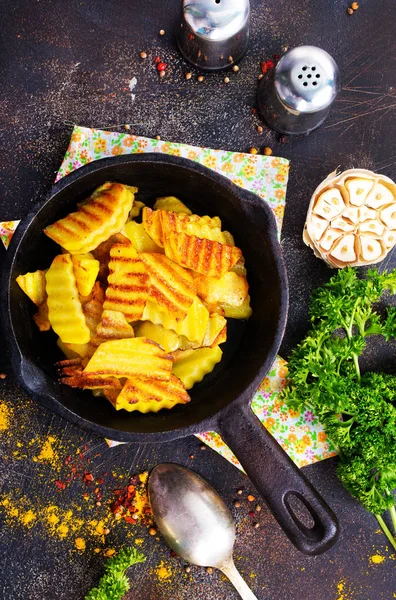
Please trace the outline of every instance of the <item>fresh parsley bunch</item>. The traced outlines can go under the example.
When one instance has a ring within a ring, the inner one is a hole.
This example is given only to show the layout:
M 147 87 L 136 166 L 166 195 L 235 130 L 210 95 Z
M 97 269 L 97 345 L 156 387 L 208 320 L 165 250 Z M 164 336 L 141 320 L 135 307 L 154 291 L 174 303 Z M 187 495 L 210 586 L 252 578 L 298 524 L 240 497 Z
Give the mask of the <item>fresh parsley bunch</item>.
M 129 590 L 130 586 L 128 579 L 126 575 L 126 571 L 130 566 L 146 561 L 145 556 L 134 548 L 122 549 L 115 557 L 109 559 L 106 564 L 104 573 L 99 582 L 98 587 L 92 589 L 85 598 L 85 600 L 121 600 L 125 593 Z
M 345 487 L 366 509 L 374 514 L 392 546 L 396 551 L 396 514 L 394 490 L 396 486 L 396 376 L 380 373 L 360 372 L 359 358 L 365 350 L 367 336 L 381 334 L 388 340 L 396 337 L 396 307 L 390 307 L 382 320 L 373 306 L 381 297 L 386 290 L 396 294 L 396 271 L 380 273 L 376 270 L 369 270 L 364 278 L 359 278 L 356 269 L 348 267 L 340 271 L 326 284 L 313 293 L 310 300 L 310 314 L 311 328 L 302 342 L 294 349 L 289 360 L 288 383 L 282 395 L 289 406 L 296 408 L 309 407 L 316 413 L 324 426 L 329 438 L 337 448 L 340 456 L 337 473 Z M 392 535 L 382 515 L 389 510 L 394 531 Z

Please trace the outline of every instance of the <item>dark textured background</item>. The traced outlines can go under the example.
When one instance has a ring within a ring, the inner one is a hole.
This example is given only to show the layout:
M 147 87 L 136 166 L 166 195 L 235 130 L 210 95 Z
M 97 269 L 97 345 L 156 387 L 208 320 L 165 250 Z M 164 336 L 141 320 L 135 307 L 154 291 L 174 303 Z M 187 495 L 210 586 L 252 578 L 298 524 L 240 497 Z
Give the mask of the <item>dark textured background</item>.
M 193 79 L 185 82 L 183 72 L 190 70 L 177 53 L 172 34 L 178 16 L 179 0 L 120 0 L 116 1 L 4 0 L 1 4 L 0 126 L 2 166 L 0 177 L 0 216 L 3 220 L 19 218 L 49 191 L 67 146 L 73 124 L 116 129 L 127 122 L 137 134 L 243 152 L 252 146 L 271 146 L 275 154 L 292 159 L 282 245 L 288 268 L 291 290 L 290 317 L 282 348 L 284 358 L 307 329 L 307 299 L 313 288 L 329 279 L 330 271 L 302 244 L 301 235 L 307 206 L 313 189 L 334 168 L 366 167 L 396 178 L 395 134 L 396 80 L 395 32 L 396 6 L 393 0 L 362 0 L 360 9 L 352 16 L 346 15 L 346 0 L 252 0 L 251 43 L 238 75 L 231 74 L 231 82 L 225 87 L 221 73 L 207 75 L 202 84 Z M 303 469 L 338 515 L 342 532 L 337 546 L 321 557 L 307 558 L 293 549 L 265 507 L 258 516 L 260 529 L 252 528 L 246 503 L 234 513 L 238 521 L 237 563 L 260 600 L 383 600 L 396 597 L 395 563 L 374 520 L 347 495 L 335 477 L 335 459 Z M 117 469 L 124 477 L 168 459 L 193 468 L 214 484 L 231 507 L 238 486 L 252 487 L 243 475 L 211 450 L 201 451 L 195 437 L 160 446 L 120 447 L 111 450 L 103 443 L 25 399 L 14 383 L 8 365 L 1 361 L 0 369 L 9 375 L 0 384 L 0 398 L 17 403 L 15 431 L 1 435 L 0 491 L 5 494 L 11 490 L 36 500 L 60 502 L 49 471 L 41 479 L 27 447 L 33 436 L 53 434 L 61 439 L 65 449 L 87 444 L 86 455 L 92 455 L 91 470 L 95 473 Z M 340 66 L 344 87 L 324 125 L 308 137 L 289 139 L 285 145 L 266 127 L 261 135 L 255 130 L 260 121 L 252 114 L 260 61 L 280 52 L 283 46 L 317 44 L 331 53 Z M 102 572 L 103 554 L 93 554 L 91 546 L 81 555 L 70 550 L 70 542 L 47 538 L 39 529 L 10 528 L 3 524 L 0 535 L 0 597 L 7 600 L 80 600 Z M 211 575 L 196 567 L 187 576 L 176 557 L 172 559 L 173 575 L 170 584 L 161 583 L 149 570 L 170 557 L 168 548 L 141 529 L 136 535 L 145 539 L 143 548 L 149 563 L 131 572 L 133 584 L 129 599 L 142 600 L 230 600 L 238 596 L 217 572 Z M 394 352 L 375 347 L 369 354 L 370 365 L 393 370 Z M 167 77 L 160 80 L 151 62 L 139 59 L 139 50 L 163 57 L 169 65 Z M 11 440 L 16 431 L 26 449 L 26 460 L 14 459 Z M 81 491 L 76 483 L 62 494 L 62 504 L 79 501 Z M 109 546 L 119 547 L 125 539 L 122 527 L 110 534 Z M 136 76 L 136 100 L 132 103 L 127 81 Z M 387 557 L 382 564 L 373 564 L 369 557 L 377 553 Z M 392 254 L 385 266 L 396 266 Z M 157 35 L 162 27 L 167 35 Z

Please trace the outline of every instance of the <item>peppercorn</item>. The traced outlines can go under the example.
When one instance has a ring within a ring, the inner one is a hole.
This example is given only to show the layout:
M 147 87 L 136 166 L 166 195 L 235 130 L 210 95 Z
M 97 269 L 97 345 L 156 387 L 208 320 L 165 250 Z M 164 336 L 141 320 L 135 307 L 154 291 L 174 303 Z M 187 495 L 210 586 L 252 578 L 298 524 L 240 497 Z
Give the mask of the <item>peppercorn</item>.
M 129 124 L 125 124 L 124 127 L 125 130 L 128 131 L 130 130 L 130 126 Z
M 238 495 L 242 495 L 243 491 L 242 489 L 238 489 L 237 492 Z
M 155 138 L 156 140 L 160 140 L 161 139 L 159 135 L 156 135 Z
M 232 63 L 234 59 L 233 58 L 231 55 L 228 57 L 228 62 L 231 63 Z
M 350 16 L 351 15 L 354 13 L 354 10 L 350 7 L 347 8 L 347 12 Z
M 239 72 L 240 69 L 238 65 L 233 65 L 232 70 L 234 72 Z
M 194 454 L 192 454 L 188 457 L 191 459 L 194 459 Z
M 185 568 L 185 572 L 188 573 L 192 572 L 191 571 L 191 567 L 190 566 L 186 566 Z
M 269 147 L 265 147 L 263 151 L 264 155 L 269 156 L 271 156 L 273 152 L 271 148 Z
M 140 52 L 140 58 L 145 59 L 147 58 L 147 53 L 145 51 L 141 51 L 143 52 Z
M 165 30 L 161 29 L 159 32 L 159 35 L 163 36 L 164 34 L 165 36 Z
M 234 504 L 235 508 L 239 508 L 241 505 L 242 504 L 238 501 L 235 501 Z
M 155 536 L 157 534 L 157 530 L 155 528 L 151 527 L 149 530 L 149 534 L 152 536 Z
M 228 77 L 224 77 L 224 83 L 227 84 L 231 81 L 230 80 Z
M 258 127 L 257 125 L 257 129 L 258 133 L 262 133 L 263 132 L 263 128 L 260 124 Z
M 205 79 L 203 75 L 199 75 L 197 78 L 198 82 L 203 82 L 204 80 Z
M 256 498 L 252 495 L 250 493 L 247 497 L 247 499 L 249 502 L 253 502 L 255 499 Z
M 258 151 L 256 148 L 252 147 L 251 147 L 249 151 L 250 154 L 255 155 L 259 152 Z
M 110 529 L 108 528 L 104 528 L 103 533 L 105 534 L 103 535 L 108 535 L 110 533 Z
M 354 1 L 356 2 L 352 2 L 351 7 L 354 11 L 358 9 L 359 7 L 359 6 L 358 2 Z
M 185 72 L 185 79 L 187 80 L 191 79 L 192 75 L 192 73 L 191 72 L 187 72 L 186 74 Z

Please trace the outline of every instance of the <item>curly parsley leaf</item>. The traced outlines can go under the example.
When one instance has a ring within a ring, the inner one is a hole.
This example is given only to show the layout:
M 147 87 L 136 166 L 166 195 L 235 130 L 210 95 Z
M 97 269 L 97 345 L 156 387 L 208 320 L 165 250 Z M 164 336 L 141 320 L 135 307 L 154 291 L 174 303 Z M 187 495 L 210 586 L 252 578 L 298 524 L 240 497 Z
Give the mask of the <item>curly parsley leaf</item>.
M 122 550 L 114 557 L 109 559 L 106 563 L 104 573 L 99 582 L 98 586 L 92 589 L 85 598 L 85 600 L 120 600 L 130 588 L 129 581 L 125 573 L 128 568 L 136 564 L 144 562 L 146 560 L 145 556 L 134 548 L 127 548 Z

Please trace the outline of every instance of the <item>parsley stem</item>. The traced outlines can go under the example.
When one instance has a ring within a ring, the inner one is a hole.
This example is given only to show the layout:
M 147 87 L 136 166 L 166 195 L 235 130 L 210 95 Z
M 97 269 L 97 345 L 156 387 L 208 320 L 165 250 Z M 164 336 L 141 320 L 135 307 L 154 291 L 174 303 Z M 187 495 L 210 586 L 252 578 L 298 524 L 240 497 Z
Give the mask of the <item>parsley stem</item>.
M 391 519 L 392 517 L 392 522 L 395 533 L 396 533 L 396 508 L 394 504 L 390 509 Z
M 395 539 L 392 535 L 381 515 L 376 514 L 378 515 L 375 515 L 380 525 L 388 540 L 393 547 L 396 552 L 396 541 Z
M 357 375 L 359 382 L 361 378 L 360 372 L 360 368 L 358 360 L 358 358 L 357 354 L 353 353 L 353 359 Z

